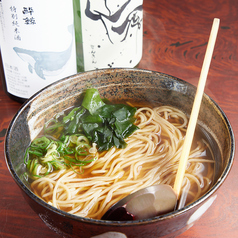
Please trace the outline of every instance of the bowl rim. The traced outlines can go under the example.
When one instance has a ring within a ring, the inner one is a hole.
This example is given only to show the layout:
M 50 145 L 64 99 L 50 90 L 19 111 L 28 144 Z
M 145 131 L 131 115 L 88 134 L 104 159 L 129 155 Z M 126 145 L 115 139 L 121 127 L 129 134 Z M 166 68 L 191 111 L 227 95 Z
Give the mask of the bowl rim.
M 218 180 L 206 193 L 194 202 L 178 210 L 162 215 L 151 218 L 138 220 L 128 221 L 113 221 L 94 219 L 82 217 L 72 214 L 65 212 L 50 205 L 41 199 L 37 196 L 24 184 L 16 173 L 13 167 L 10 157 L 8 148 L 9 146 L 9 137 L 13 126 L 16 121 L 21 114 L 42 92 L 49 88 L 53 87 L 58 84 L 61 84 L 65 81 L 75 79 L 76 77 L 79 81 L 82 76 L 86 75 L 109 72 L 118 71 L 118 72 L 125 71 L 140 73 L 158 74 L 186 84 L 195 88 L 195 86 L 179 78 L 170 75 L 155 71 L 142 69 L 120 68 L 112 68 L 110 69 L 101 69 L 78 73 L 65 78 L 59 80 L 50 84 L 37 92 L 24 102 L 11 120 L 6 132 L 4 144 L 4 150 L 5 160 L 9 171 L 11 175 L 17 184 L 23 192 L 31 198 L 37 203 L 47 209 L 62 216 L 67 217 L 74 220 L 92 224 L 104 225 L 117 226 L 131 226 L 152 223 L 169 219 L 179 216 L 184 213 L 188 211 L 192 208 L 200 205 L 204 201 L 214 194 L 223 183 L 227 177 L 232 167 L 234 159 L 235 149 L 235 139 L 233 130 L 229 121 L 223 110 L 220 107 L 212 98 L 205 93 L 203 97 L 205 97 L 209 100 L 211 100 L 214 105 L 221 114 L 228 129 L 230 137 L 230 141 L 231 145 L 229 158 L 226 166 Z

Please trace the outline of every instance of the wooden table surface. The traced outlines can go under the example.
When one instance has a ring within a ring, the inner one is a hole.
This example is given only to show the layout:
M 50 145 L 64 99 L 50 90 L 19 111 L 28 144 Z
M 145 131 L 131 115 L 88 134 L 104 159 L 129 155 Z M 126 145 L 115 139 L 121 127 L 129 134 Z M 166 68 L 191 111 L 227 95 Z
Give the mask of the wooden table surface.
M 175 76 L 196 85 L 199 77 L 213 18 L 218 17 L 221 21 L 218 36 L 205 91 L 210 96 L 219 104 L 227 116 L 232 126 L 235 136 L 238 135 L 238 62 L 237 54 L 238 40 L 238 1 L 234 0 L 185 0 L 181 1 L 175 0 L 144 0 L 144 30 L 143 57 L 138 67 L 165 73 Z M 57 234 L 50 230 L 30 208 L 23 198 L 20 190 L 13 180 L 6 165 L 4 155 L 4 139 L 5 133 L 10 121 L 21 105 L 7 97 L 1 86 L 0 91 L 0 238 L 17 237 L 33 238 L 52 237 L 59 237 Z M 217 193 L 218 197 L 214 203 L 196 224 L 186 232 L 179 236 L 181 238 L 194 237 L 192 238 L 209 237 L 223 238 L 226 237 L 238 237 L 238 191 L 237 187 L 238 175 L 238 163 L 237 158 L 235 158 L 233 167 L 228 177 Z

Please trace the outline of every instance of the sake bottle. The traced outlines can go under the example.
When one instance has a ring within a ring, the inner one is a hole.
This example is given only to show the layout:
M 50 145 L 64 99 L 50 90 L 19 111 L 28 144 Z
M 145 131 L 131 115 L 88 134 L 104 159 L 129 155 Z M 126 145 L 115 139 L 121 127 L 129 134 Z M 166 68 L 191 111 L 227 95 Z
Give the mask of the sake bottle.
M 0 0 L 0 37 L 1 57 L 2 61 L 1 68 L 1 77 L 3 80 L 3 85 L 8 96 L 20 102 L 23 102 L 35 93 L 46 86 L 58 80 L 71 75 L 77 73 L 74 21 L 73 8 L 73 2 L 70 0 L 18 0 Z
M 78 71 L 83 71 L 94 70 L 104 68 L 115 68 L 119 67 L 132 68 L 136 66 L 139 62 L 141 60 L 143 47 L 143 0 L 110 0 L 106 1 L 102 0 L 74 0 L 74 9 L 76 38 L 77 60 Z

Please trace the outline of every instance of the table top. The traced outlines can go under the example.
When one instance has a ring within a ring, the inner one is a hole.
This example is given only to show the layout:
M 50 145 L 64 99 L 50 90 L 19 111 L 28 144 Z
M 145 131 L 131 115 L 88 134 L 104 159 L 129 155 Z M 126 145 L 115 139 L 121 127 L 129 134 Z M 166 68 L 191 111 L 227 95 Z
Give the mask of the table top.
M 219 31 L 206 85 L 205 92 L 214 99 L 226 114 L 232 126 L 235 136 L 238 134 L 238 122 L 237 118 L 238 114 L 238 60 L 237 56 L 238 38 L 238 1 L 228 0 L 199 0 L 185 0 L 181 1 L 175 0 L 144 0 L 144 26 L 143 56 L 137 68 L 147 69 L 161 72 L 175 76 L 189 82 L 194 85 L 197 85 L 211 27 L 213 18 L 220 18 L 220 24 Z M 33 237 L 37 238 L 48 237 L 58 237 L 58 235 L 51 231 L 31 209 L 25 201 L 18 186 L 16 185 L 9 172 L 4 159 L 4 138 L 6 130 L 11 120 L 16 112 L 20 108 L 21 104 L 10 99 L 5 93 L 0 84 L 0 194 L 0 237 Z M 191 237 L 195 238 L 206 237 L 215 237 L 219 238 L 228 237 L 238 237 L 238 191 L 237 187 L 238 175 L 238 160 L 235 158 L 233 167 L 228 177 L 217 193 L 218 196 L 215 202 L 195 225 L 187 231 L 179 236 L 181 238 Z

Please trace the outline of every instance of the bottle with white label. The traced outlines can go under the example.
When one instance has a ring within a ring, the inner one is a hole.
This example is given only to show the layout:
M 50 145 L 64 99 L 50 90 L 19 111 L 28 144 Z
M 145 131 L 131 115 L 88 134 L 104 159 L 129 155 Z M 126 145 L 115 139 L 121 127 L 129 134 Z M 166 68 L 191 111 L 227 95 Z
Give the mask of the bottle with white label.
M 77 9 L 74 14 L 79 19 L 75 19 L 76 40 L 77 56 L 78 62 L 77 60 L 78 71 L 85 71 L 103 68 L 112 68 L 121 67 L 132 68 L 136 66 L 141 59 L 142 55 L 143 31 L 143 0 L 110 0 L 106 1 L 102 0 L 77 0 L 76 3 L 75 9 Z
M 74 19 L 73 12 L 73 2 L 62 0 L 23 0 L 19 1 L 15 0 L 0 0 L 0 42 L 2 62 L 2 68 L 4 75 L 4 83 L 6 93 L 12 98 L 18 101 L 23 102 L 35 93 L 44 87 L 58 80 L 70 75 L 77 73 L 75 41 Z

